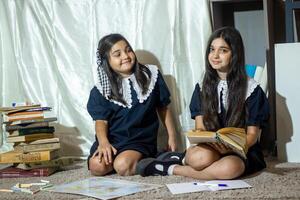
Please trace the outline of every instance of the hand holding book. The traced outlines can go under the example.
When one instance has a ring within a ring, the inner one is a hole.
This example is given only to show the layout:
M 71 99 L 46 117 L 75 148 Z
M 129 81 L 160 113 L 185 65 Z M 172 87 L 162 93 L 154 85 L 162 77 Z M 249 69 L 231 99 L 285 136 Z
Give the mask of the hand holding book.
M 222 143 L 218 142 L 213 142 L 215 143 L 207 143 L 207 145 L 208 145 L 219 152 L 221 154 L 226 154 L 231 153 L 233 152 L 232 148 L 231 148 L 228 146 Z
M 214 145 L 214 148 L 214 149 L 218 150 L 218 149 L 224 152 L 224 147 L 225 146 L 229 148 L 234 152 L 236 153 L 245 159 L 246 159 L 247 148 L 246 139 L 246 134 L 245 129 L 241 128 L 229 127 L 224 127 L 226 128 L 222 128 L 215 132 L 213 131 L 206 131 L 192 130 L 188 132 L 187 131 L 187 136 L 191 144 L 208 143 L 206 144 Z M 215 146 L 217 144 L 212 144 L 215 143 L 219 143 L 224 145 L 224 146 Z

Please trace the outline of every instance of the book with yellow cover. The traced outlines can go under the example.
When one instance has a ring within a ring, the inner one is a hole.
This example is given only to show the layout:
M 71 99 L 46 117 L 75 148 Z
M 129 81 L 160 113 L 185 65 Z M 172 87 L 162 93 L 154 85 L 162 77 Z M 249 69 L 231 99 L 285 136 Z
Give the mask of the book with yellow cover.
M 222 128 L 215 132 L 211 131 L 207 131 L 193 130 L 187 132 L 186 134 L 191 144 L 207 143 L 211 143 L 220 142 L 232 149 L 234 152 L 246 159 L 247 148 L 246 141 L 246 134 L 245 129 L 241 128 L 229 127 L 224 127 L 226 128 Z
M 44 161 L 48 161 L 58 157 L 59 153 L 58 149 L 53 151 L 49 150 L 50 151 L 45 151 L 35 152 L 25 153 L 18 151 L 12 151 L 0 154 L 0 162 L 1 164 L 6 163 L 22 163 Z

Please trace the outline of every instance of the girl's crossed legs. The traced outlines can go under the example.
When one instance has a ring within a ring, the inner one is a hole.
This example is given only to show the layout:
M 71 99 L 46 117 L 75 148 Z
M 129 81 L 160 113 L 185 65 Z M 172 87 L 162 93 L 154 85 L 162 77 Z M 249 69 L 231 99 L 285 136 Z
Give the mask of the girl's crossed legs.
M 124 176 L 134 175 L 137 163 L 141 158 L 142 160 L 142 155 L 140 152 L 133 150 L 126 150 L 117 155 L 114 159 L 112 163 L 107 165 L 104 160 L 103 158 L 101 162 L 100 163 L 97 155 L 96 155 L 90 158 L 89 163 L 89 167 L 92 174 L 96 176 L 101 176 L 105 175 L 114 170 L 119 174 L 119 175 Z
M 197 179 L 209 180 L 216 179 L 233 179 L 243 174 L 245 169 L 245 165 L 242 159 L 235 155 L 228 155 L 223 157 L 215 150 L 211 147 L 207 145 L 201 144 L 203 145 L 199 145 L 191 147 L 187 150 L 185 158 L 185 164 L 187 165 L 182 166 L 178 165 L 174 167 L 173 175 L 179 175 L 189 177 Z

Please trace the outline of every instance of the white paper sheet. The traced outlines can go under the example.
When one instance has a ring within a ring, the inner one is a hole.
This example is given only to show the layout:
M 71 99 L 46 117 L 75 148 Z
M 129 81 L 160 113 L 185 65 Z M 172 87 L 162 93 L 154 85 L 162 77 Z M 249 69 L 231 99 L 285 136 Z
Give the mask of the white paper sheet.
M 211 180 L 213 181 L 200 182 L 194 181 L 196 182 L 177 183 L 171 184 L 166 184 L 168 188 L 172 194 L 178 194 L 195 192 L 204 191 L 211 191 L 224 190 L 235 189 L 248 188 L 253 187 L 244 181 L 240 180 Z M 208 184 L 224 184 L 228 185 L 226 187 L 222 186 L 212 186 Z

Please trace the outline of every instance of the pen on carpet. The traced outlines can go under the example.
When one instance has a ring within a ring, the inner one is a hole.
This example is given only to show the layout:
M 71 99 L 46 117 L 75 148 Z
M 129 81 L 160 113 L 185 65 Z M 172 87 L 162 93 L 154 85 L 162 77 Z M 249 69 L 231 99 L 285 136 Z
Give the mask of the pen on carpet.
M 223 184 L 211 183 L 200 183 L 197 182 L 193 183 L 194 185 L 205 186 L 214 186 L 223 187 L 227 187 L 228 185 L 227 184 Z

